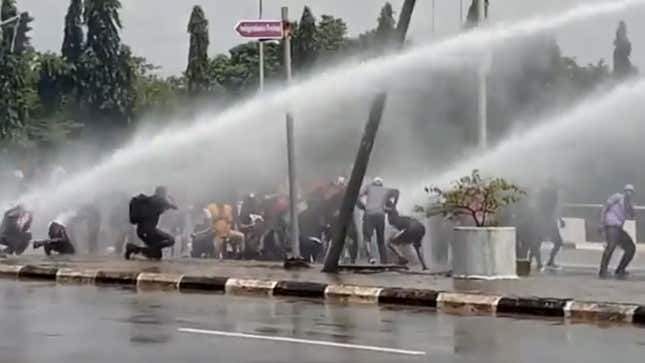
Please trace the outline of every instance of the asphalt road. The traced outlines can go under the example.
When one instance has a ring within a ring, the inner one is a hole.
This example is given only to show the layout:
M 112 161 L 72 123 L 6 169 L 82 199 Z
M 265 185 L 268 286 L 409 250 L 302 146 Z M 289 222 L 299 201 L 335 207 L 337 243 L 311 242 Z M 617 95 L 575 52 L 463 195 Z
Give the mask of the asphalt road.
M 461 317 L 435 313 L 425 309 L 406 309 L 356 305 L 328 305 L 300 300 L 283 300 L 253 297 L 243 298 L 158 292 L 144 292 L 89 286 L 60 286 L 38 282 L 0 281 L 0 293 L 3 300 L 0 309 L 0 362 L 84 363 L 89 362 L 153 362 L 157 363 L 198 362 L 279 362 L 283 363 L 326 362 L 470 362 L 487 363 L 516 362 L 642 362 L 645 349 L 645 330 L 628 326 L 601 327 L 589 325 L 571 325 L 558 321 L 523 320 L 487 317 Z

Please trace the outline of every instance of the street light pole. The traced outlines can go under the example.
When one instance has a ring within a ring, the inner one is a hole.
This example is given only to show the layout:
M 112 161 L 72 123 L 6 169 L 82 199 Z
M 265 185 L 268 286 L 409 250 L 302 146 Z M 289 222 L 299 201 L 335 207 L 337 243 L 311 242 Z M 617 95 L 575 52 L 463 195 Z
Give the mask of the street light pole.
M 262 93 L 264 92 L 265 75 L 264 58 L 264 43 L 261 38 L 259 41 L 259 92 Z M 263 19 L 263 0 L 259 0 L 259 19 Z
M 294 117 L 288 108 L 286 115 L 287 146 L 288 160 L 289 193 L 290 205 L 290 232 L 292 259 L 296 260 L 301 258 L 299 242 L 299 238 L 300 234 L 299 230 L 298 211 L 298 193 L 296 177 L 295 145 L 294 128 Z M 291 42 L 291 27 L 288 26 L 284 35 L 284 49 L 285 65 L 287 81 L 287 87 L 290 86 L 292 79 L 292 65 Z M 282 7 L 282 18 L 283 24 L 288 24 L 289 20 L 288 7 Z
M 479 122 L 479 148 L 484 149 L 488 148 L 487 123 L 488 123 L 487 116 L 487 71 L 486 60 L 484 60 L 479 70 L 479 96 L 478 100 Z M 482 27 L 486 21 L 485 16 L 486 9 L 485 8 L 485 0 L 478 0 L 478 18 L 479 26 Z

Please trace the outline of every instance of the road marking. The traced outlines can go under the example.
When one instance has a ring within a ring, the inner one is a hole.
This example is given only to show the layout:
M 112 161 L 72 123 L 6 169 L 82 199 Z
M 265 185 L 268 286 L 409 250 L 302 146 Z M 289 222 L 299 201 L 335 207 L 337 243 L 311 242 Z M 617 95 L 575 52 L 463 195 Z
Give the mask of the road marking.
M 319 341 L 293 338 L 272 336 L 257 335 L 229 332 L 208 330 L 185 328 L 179 328 L 178 332 L 197 334 L 229 337 L 262 340 L 275 341 L 289 343 L 307 344 L 312 345 L 341 348 L 361 350 L 402 355 L 421 356 L 425 356 L 427 352 L 388 348 L 363 345 L 359 345 L 340 343 L 325 341 Z

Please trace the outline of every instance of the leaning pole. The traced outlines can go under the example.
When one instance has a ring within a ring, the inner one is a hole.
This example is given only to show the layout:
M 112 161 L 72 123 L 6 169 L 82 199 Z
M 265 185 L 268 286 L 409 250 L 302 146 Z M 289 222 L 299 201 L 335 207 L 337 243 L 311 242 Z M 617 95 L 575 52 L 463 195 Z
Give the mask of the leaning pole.
M 365 128 L 347 188 L 344 196 L 339 215 L 339 221 L 333 241 L 324 263 L 323 272 L 332 273 L 337 272 L 340 258 L 343 250 L 346 237 L 350 223 L 353 217 L 353 213 L 368 166 L 371 153 L 378 130 L 381 122 L 387 99 L 387 94 L 384 90 L 376 96 L 371 105 L 370 109 L 369 118 Z M 403 47 L 414 9 L 416 4 L 416 0 L 405 0 L 397 27 L 396 32 L 395 46 L 398 50 Z

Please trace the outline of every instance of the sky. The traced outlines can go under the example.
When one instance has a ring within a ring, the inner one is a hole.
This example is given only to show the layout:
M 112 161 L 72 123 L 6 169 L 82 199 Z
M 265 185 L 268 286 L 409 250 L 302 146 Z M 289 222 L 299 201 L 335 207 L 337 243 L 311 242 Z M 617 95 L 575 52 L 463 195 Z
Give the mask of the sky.
M 233 46 L 243 41 L 233 30 L 238 20 L 258 18 L 258 0 L 121 0 L 123 7 L 121 14 L 123 25 L 122 36 L 125 43 L 131 46 L 136 54 L 145 57 L 152 63 L 161 67 L 160 72 L 165 75 L 180 74 L 186 67 L 188 46 L 187 22 L 193 5 L 202 5 L 210 22 L 211 55 L 225 52 Z M 565 55 L 574 56 L 584 63 L 595 62 L 602 58 L 611 63 L 615 30 L 619 20 L 626 20 L 634 49 L 631 61 L 641 69 L 645 69 L 645 44 L 640 47 L 640 34 L 645 34 L 645 6 L 625 14 L 613 15 L 560 29 L 555 34 Z M 298 19 L 305 4 L 311 7 L 315 15 L 329 14 L 346 19 L 351 36 L 375 27 L 378 13 L 385 0 L 264 0 L 265 18 L 279 18 L 281 6 L 290 6 L 292 18 Z M 460 0 L 419 0 L 411 26 L 410 38 L 417 43 L 434 41 L 454 34 L 460 30 Z M 16 0 L 20 9 L 28 11 L 35 18 L 32 35 L 34 46 L 39 50 L 59 51 L 63 36 L 64 18 L 69 0 Z M 580 3 L 598 2 L 603 0 L 491 0 L 491 22 L 506 22 L 542 14 L 556 13 Z M 391 0 L 395 9 L 400 9 L 403 0 Z M 465 14 L 468 0 L 462 0 Z M 433 1 L 435 9 L 433 18 Z

